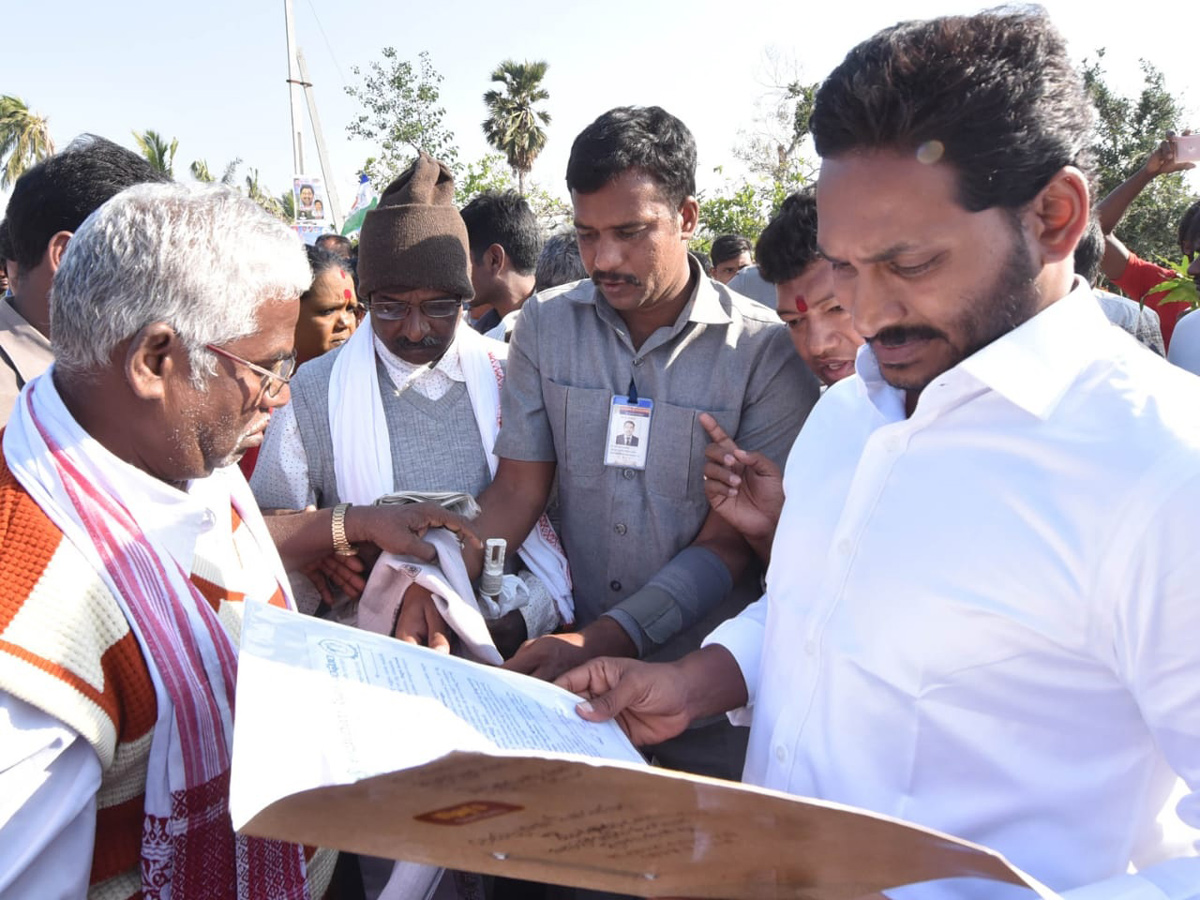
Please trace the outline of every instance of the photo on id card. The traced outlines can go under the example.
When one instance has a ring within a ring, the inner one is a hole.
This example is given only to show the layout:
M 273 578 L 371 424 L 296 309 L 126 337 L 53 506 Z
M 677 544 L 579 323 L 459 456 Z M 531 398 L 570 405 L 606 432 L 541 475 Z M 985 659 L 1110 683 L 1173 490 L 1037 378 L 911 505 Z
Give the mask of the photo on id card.
M 631 402 L 629 397 L 617 395 L 612 398 L 605 450 L 605 466 L 645 470 L 653 406 L 653 400 L 640 398 Z

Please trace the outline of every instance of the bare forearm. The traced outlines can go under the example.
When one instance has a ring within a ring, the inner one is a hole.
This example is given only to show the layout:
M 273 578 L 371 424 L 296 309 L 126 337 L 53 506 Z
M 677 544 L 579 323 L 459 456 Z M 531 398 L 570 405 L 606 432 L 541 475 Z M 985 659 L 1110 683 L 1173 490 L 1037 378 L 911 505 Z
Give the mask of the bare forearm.
M 1105 235 L 1105 247 L 1101 262 L 1101 271 L 1105 277 L 1114 282 L 1124 275 L 1129 259 L 1129 252 L 1122 242 L 1113 235 Z
M 1154 177 L 1143 165 L 1131 176 L 1096 204 L 1095 211 L 1103 233 L 1107 236 L 1114 230 L 1128 208 Z
M 706 549 L 718 556 L 729 571 L 731 577 L 735 583 L 752 559 L 752 551 L 766 560 L 769 556 L 773 535 L 748 542 L 744 536 L 717 514 L 710 512 L 699 534 L 693 544 Z M 760 553 L 759 548 L 760 542 L 765 542 L 765 549 Z
M 518 462 L 502 459 L 493 483 L 478 497 L 481 513 L 472 524 L 480 539 L 501 538 L 506 539 L 509 553 L 514 552 L 524 541 L 545 509 L 554 475 L 555 463 Z M 482 566 L 482 552 L 469 547 L 464 550 L 464 558 L 471 578 L 479 577 Z
M 410 553 L 431 559 L 434 553 L 433 548 L 419 539 L 425 527 L 438 527 L 444 524 L 457 530 L 459 518 L 427 504 L 410 506 L 351 506 L 345 511 L 344 526 L 346 539 L 351 545 L 372 544 L 391 552 Z M 332 526 L 333 508 L 264 518 L 286 569 L 294 570 L 327 556 L 335 551 Z M 478 552 L 469 540 L 465 546 Z M 426 507 L 432 511 L 432 520 Z
M 758 557 L 764 565 L 769 564 L 774 535 L 773 531 L 770 535 L 751 537 L 747 535 L 746 540 L 749 546 Z
M 333 553 L 332 526 L 332 508 L 285 515 L 265 516 L 265 522 L 286 569 L 291 571 Z
M 725 713 L 746 705 L 749 695 L 743 675 L 733 655 L 724 646 L 712 644 L 689 654 L 671 665 L 677 668 L 687 686 L 686 701 L 686 711 L 691 721 Z

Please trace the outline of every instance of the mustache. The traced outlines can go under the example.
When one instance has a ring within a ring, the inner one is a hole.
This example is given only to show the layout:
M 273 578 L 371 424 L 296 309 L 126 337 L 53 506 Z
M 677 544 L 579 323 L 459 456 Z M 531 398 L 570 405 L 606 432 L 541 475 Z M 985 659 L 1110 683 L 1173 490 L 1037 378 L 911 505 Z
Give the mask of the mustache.
M 641 283 L 635 276 L 621 273 L 614 273 L 601 270 L 595 270 L 590 277 L 593 283 L 599 285 L 600 281 L 626 283 L 635 286 L 641 286 Z
M 896 347 L 911 341 L 924 340 L 947 339 L 945 333 L 929 326 L 893 326 L 885 328 L 872 337 L 865 340 L 873 346 L 877 344 L 886 347 Z
M 440 338 L 430 335 L 418 341 L 414 342 L 401 338 L 398 345 L 400 348 L 409 350 L 418 349 L 431 349 L 443 346 L 445 342 Z

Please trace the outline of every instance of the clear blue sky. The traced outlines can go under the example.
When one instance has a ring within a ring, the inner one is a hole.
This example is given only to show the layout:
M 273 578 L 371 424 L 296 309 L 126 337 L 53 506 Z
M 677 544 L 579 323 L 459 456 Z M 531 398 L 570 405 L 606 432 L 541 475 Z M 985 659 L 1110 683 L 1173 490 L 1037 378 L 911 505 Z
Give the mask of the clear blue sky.
M 695 131 L 700 151 L 700 187 L 712 189 L 739 171 L 731 156 L 740 130 L 753 128 L 755 100 L 765 92 L 764 50 L 795 61 L 802 77 L 817 82 L 861 39 L 896 20 L 979 9 L 970 3 L 935 0 L 900 0 L 815 4 L 757 0 L 675 3 L 653 0 L 461 2 L 405 3 L 377 0 L 294 0 L 298 42 L 306 56 L 343 204 L 353 199 L 354 174 L 372 148 L 349 138 L 344 128 L 358 110 L 343 86 L 356 80 L 350 68 L 365 65 L 389 44 L 407 59 L 426 49 L 444 78 L 442 98 L 464 162 L 488 152 L 479 127 L 490 70 L 504 58 L 547 60 L 552 124 L 547 148 L 535 166 L 532 179 L 560 195 L 571 139 L 602 111 L 619 104 L 660 104 L 680 117 Z M 133 147 L 132 130 L 151 128 L 180 141 L 175 170 L 183 178 L 191 160 L 206 159 L 215 172 L 234 157 L 259 170 L 260 181 L 278 195 L 291 181 L 283 0 L 211 0 L 198 4 L 73 0 L 51 4 L 4 0 L 1 93 L 15 93 L 50 120 L 52 135 L 61 147 L 79 132 L 92 131 Z M 1168 86 L 1195 113 L 1200 74 L 1191 49 L 1192 5 L 1181 2 L 1103 4 L 1088 0 L 1050 0 L 1045 4 L 1079 60 L 1104 46 L 1111 80 L 1129 93 L 1139 85 L 1137 58 L 1150 57 L 1165 72 Z M 305 150 L 309 170 L 316 172 L 314 144 L 307 136 Z M 1179 48 L 1163 55 L 1173 38 Z

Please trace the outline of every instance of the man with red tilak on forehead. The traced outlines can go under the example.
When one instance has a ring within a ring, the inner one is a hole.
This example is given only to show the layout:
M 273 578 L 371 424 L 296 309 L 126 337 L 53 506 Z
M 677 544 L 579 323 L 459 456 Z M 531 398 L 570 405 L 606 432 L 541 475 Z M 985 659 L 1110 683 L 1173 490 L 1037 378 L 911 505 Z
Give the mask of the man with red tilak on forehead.
M 788 327 L 798 353 L 826 387 L 854 374 L 855 355 L 864 341 L 854 326 L 850 312 L 836 294 L 831 264 L 821 256 L 817 242 L 817 202 L 814 192 L 798 192 L 789 196 L 758 239 L 756 253 L 760 275 L 776 287 L 777 312 Z
M 850 313 L 836 294 L 831 265 L 818 250 L 816 196 L 810 191 L 799 191 L 786 198 L 779 211 L 760 235 L 755 250 L 760 275 L 777 290 L 777 313 L 787 326 L 796 351 L 822 383 L 822 390 L 854 374 L 855 357 L 864 340 L 855 328 Z M 769 561 L 771 543 L 783 503 L 782 469 L 762 454 L 746 452 L 739 448 L 709 415 L 699 417 L 713 440 L 706 449 L 705 491 L 711 507 L 745 536 L 763 561 Z

